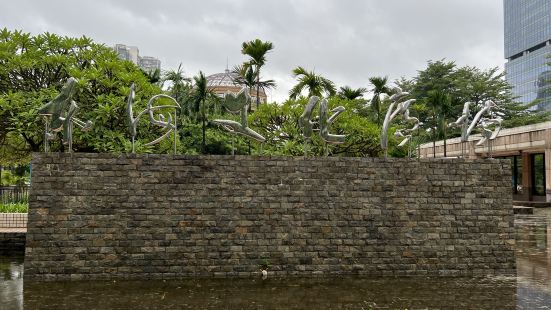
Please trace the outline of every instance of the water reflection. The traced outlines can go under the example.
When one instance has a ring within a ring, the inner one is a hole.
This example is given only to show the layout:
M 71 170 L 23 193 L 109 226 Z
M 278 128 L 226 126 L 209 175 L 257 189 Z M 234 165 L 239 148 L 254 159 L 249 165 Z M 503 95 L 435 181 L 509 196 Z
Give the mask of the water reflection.
M 544 305 L 551 306 L 551 209 L 544 210 L 537 210 L 535 215 L 527 215 L 519 216 L 515 219 L 516 235 L 516 251 L 517 273 L 518 282 L 517 293 L 519 301 L 519 308 L 528 309 L 533 309 Z
M 260 279 L 157 281 L 40 282 L 22 280 L 22 258 L 0 258 L 0 309 L 46 309 L 380 309 L 445 308 L 472 309 L 534 309 L 551 305 L 551 210 L 538 210 L 535 216 L 518 216 L 516 220 L 517 242 L 517 277 L 429 279 L 423 278 L 389 279 L 350 278 L 316 279 Z
M 0 309 L 23 309 L 23 256 L 7 257 L 0 257 Z

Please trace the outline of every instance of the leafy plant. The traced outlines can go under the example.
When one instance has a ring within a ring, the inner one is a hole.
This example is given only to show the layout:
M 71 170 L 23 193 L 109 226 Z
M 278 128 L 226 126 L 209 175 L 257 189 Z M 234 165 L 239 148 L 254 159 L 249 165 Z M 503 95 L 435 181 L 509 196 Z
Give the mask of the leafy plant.
M 27 213 L 28 211 L 28 202 L 23 202 L 21 203 L 11 203 L 3 204 L 5 203 L 0 203 L 0 213 Z

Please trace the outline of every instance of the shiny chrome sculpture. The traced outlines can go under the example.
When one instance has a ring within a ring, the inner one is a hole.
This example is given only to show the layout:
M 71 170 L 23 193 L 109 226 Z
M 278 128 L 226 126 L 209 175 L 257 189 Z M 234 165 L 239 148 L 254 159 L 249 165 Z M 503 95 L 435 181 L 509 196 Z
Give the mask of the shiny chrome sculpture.
M 385 153 L 385 159 L 388 154 L 388 130 L 393 119 L 400 114 L 403 114 L 406 120 L 410 121 L 415 120 L 417 125 L 412 128 L 411 131 L 412 132 L 417 129 L 420 123 L 418 119 L 414 117 L 409 117 L 409 106 L 417 100 L 412 99 L 405 101 L 401 101 L 404 99 L 410 94 L 402 91 L 399 87 L 396 87 L 394 91 L 396 92 L 390 97 L 391 103 L 386 113 L 382 128 L 381 135 L 381 147 Z M 400 145 L 404 145 L 412 137 L 406 138 L 406 142 L 402 141 Z M 404 133 L 400 132 L 399 131 L 399 135 Z
M 73 123 L 80 127 L 83 131 L 87 131 L 91 129 L 94 124 L 90 121 L 85 122 L 74 117 L 78 109 L 78 106 L 72 98 L 76 91 L 77 79 L 70 77 L 62 88 L 59 95 L 49 102 L 38 109 L 38 114 L 44 117 L 45 125 L 44 147 L 45 153 L 49 152 L 49 141 L 55 138 L 55 132 L 63 131 L 62 143 L 67 145 L 67 152 L 72 152 L 72 143 Z
M 501 124 L 503 120 L 501 117 L 498 117 L 493 119 L 487 118 L 482 118 L 478 127 L 482 129 L 482 134 L 483 138 L 475 145 L 479 146 L 483 145 L 486 141 L 491 141 L 495 139 L 499 133 L 501 129 Z M 492 130 L 490 126 L 493 126 L 491 125 L 495 125 L 494 129 Z
M 479 146 L 483 145 L 487 141 L 489 141 L 488 147 L 489 149 L 488 154 L 491 154 L 491 141 L 495 139 L 499 133 L 501 129 L 502 118 L 499 117 L 495 118 L 488 118 L 482 117 L 485 113 L 492 114 L 492 109 L 496 107 L 496 105 L 492 100 L 487 100 L 484 105 L 484 106 L 475 116 L 470 124 L 470 126 L 468 121 L 470 110 L 469 111 L 470 102 L 465 102 L 462 114 L 454 123 L 449 124 L 449 127 L 462 127 L 461 142 L 461 153 L 463 157 L 465 150 L 464 142 L 467 142 L 472 131 L 476 127 L 482 128 L 482 139 L 478 141 L 476 145 Z M 491 126 L 496 126 L 492 131 Z
M 160 137 L 144 145 L 150 146 L 158 143 L 167 137 L 172 133 L 174 133 L 173 151 L 176 155 L 177 127 L 177 110 L 181 108 L 179 104 L 173 97 L 163 94 L 159 94 L 152 97 L 149 99 L 146 110 L 141 111 L 134 119 L 133 110 L 133 103 L 135 96 L 135 85 L 131 84 L 130 93 L 128 97 L 126 110 L 129 129 L 132 139 L 132 153 L 135 153 L 135 140 L 137 133 L 137 127 L 139 119 L 143 114 L 148 113 L 149 119 L 151 124 L 161 127 L 166 130 Z M 159 112 L 157 120 L 154 111 L 162 110 L 163 109 L 174 109 L 174 119 L 170 111 L 168 114 L 168 118 L 165 122 L 165 115 Z M 161 98 L 165 98 L 171 100 L 174 105 L 164 105 L 154 106 L 154 103 Z
M 449 124 L 448 127 L 453 128 L 461 128 L 461 137 L 460 141 L 462 142 L 466 142 L 468 138 L 467 130 L 468 130 L 469 123 L 468 123 L 470 112 L 470 102 L 465 102 L 463 110 L 461 116 L 454 122 Z
M 330 111 L 334 113 L 328 118 L 328 103 L 327 99 L 322 99 L 321 103 L 318 96 L 311 96 L 309 101 L 299 119 L 299 125 L 302 129 L 302 134 L 305 139 L 305 156 L 307 156 L 307 146 L 311 139 L 314 129 L 315 122 L 312 121 L 313 110 L 319 101 L 320 103 L 319 120 L 320 132 L 320 136 L 326 144 L 341 144 L 345 142 L 346 135 L 342 135 L 330 134 L 329 131 L 331 126 L 335 120 L 346 109 L 342 106 L 339 106 Z M 327 153 L 327 147 L 326 149 L 326 155 Z
M 234 134 L 242 135 L 262 143 L 266 141 L 264 137 L 248 127 L 247 112 L 249 104 L 250 106 L 251 99 L 248 88 L 243 87 L 237 95 L 229 92 L 225 95 L 223 106 L 231 113 L 240 113 L 240 123 L 232 120 L 216 119 L 211 122 L 220 125 L 225 129 L 231 133 Z
M 412 128 L 408 129 L 401 129 L 396 131 L 395 134 L 396 137 L 405 137 L 398 146 L 401 147 L 405 145 L 407 143 L 411 141 L 412 136 L 413 132 L 414 132 L 419 129 L 422 124 L 419 120 L 418 118 L 409 116 L 409 109 L 406 109 L 404 113 L 403 114 L 403 119 L 407 122 L 413 122 L 414 126 Z

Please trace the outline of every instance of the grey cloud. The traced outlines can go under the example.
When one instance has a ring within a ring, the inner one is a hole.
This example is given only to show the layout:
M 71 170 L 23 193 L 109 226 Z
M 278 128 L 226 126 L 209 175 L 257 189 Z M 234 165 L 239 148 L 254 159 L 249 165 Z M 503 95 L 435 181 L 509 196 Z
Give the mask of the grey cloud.
M 268 55 L 268 61 L 263 74 L 266 78 L 275 78 L 279 86 L 272 96 L 280 101 L 286 97 L 288 90 L 293 84 L 290 70 L 299 65 L 311 69 L 333 80 L 340 86 L 345 84 L 354 87 L 367 86 L 368 78 L 375 75 L 387 75 L 392 79 L 411 76 L 425 67 L 427 60 L 444 58 L 455 61 L 461 65 L 473 65 L 485 68 L 501 66 L 503 62 L 502 0 L 388 0 L 384 1 L 372 0 L 301 0 L 175 1 L 123 1 L 107 0 L 85 1 L 42 1 L 20 0 L 0 2 L 0 27 L 16 28 L 35 33 L 46 31 L 75 36 L 86 35 L 106 44 L 122 43 L 139 46 L 141 54 L 155 56 L 161 59 L 164 69 L 175 68 L 181 61 L 187 74 L 195 74 L 201 69 L 207 74 L 223 71 L 229 58 L 230 67 L 246 59 L 240 53 L 241 42 L 257 38 L 274 42 L 275 50 Z

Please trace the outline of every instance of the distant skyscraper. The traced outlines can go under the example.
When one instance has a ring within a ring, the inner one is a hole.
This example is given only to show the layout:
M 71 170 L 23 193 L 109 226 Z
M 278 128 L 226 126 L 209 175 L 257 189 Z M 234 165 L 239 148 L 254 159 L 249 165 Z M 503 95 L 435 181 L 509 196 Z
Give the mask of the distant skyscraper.
M 551 61 L 547 56 L 551 53 L 551 0 L 504 0 L 504 47 L 506 62 L 505 67 L 507 80 L 513 87 L 514 95 L 519 96 L 519 100 L 526 103 L 531 102 L 536 99 L 541 99 L 537 109 L 551 110 L 551 66 L 546 64 Z
M 153 71 L 156 69 L 160 69 L 161 63 L 159 59 L 152 57 L 148 56 L 144 56 L 139 58 L 138 65 L 145 71 Z
M 156 69 L 161 69 L 161 63 L 159 59 L 150 56 L 146 56 L 140 57 L 139 53 L 139 49 L 135 46 L 127 46 L 123 44 L 116 44 L 114 49 L 118 54 L 120 59 L 128 60 L 136 64 L 145 71 L 152 71 Z

